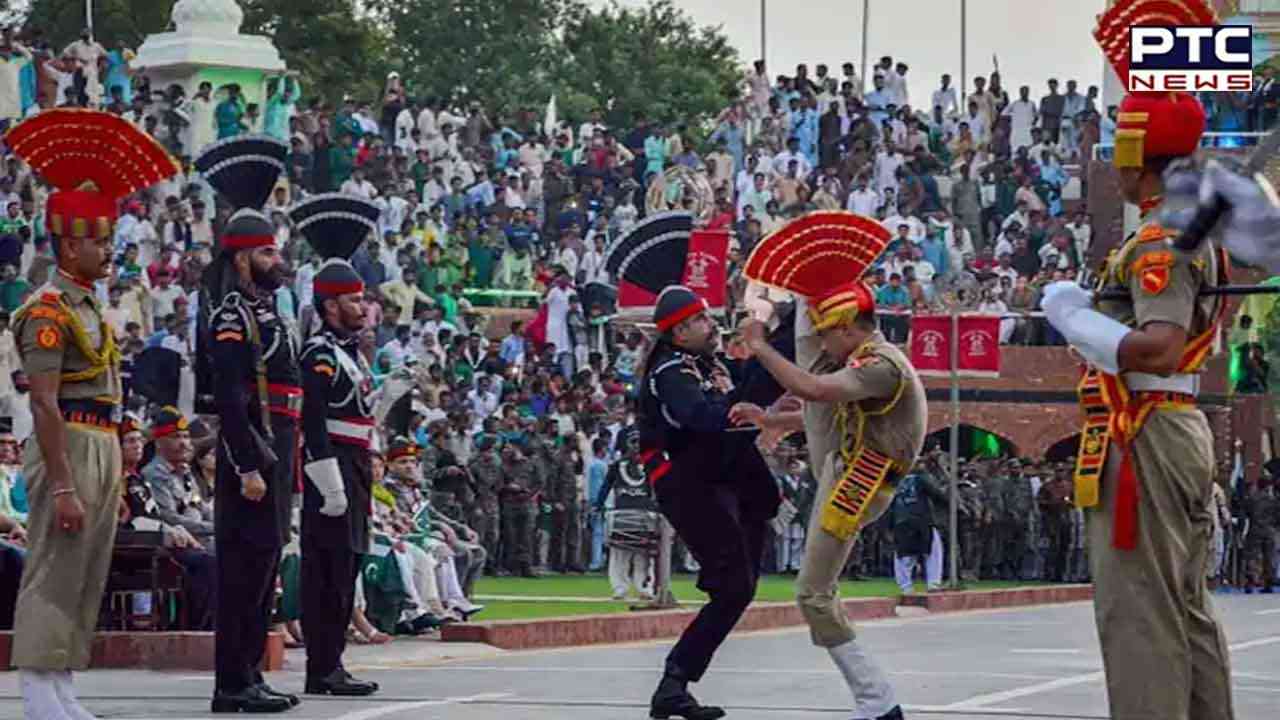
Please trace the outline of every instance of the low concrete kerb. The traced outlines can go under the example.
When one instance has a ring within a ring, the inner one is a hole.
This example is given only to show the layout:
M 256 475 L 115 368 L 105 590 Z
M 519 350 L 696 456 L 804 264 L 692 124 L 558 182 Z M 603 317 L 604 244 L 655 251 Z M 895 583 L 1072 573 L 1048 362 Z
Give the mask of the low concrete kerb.
M 637 642 L 677 637 L 697 613 L 697 608 L 524 620 L 463 623 L 446 626 L 441 632 L 442 641 L 482 643 L 506 650 L 514 650 Z M 1092 585 L 1052 585 L 998 590 L 943 592 L 881 598 L 851 598 L 840 601 L 845 612 L 852 621 L 867 621 L 895 617 L 898 605 L 923 609 L 933 614 L 1084 601 L 1093 598 Z M 214 666 L 214 634 L 205 632 L 99 632 L 94 639 L 92 668 L 210 671 Z M 801 626 L 806 623 L 799 609 L 793 602 L 760 602 L 750 606 L 734 630 L 747 632 Z M 267 671 L 284 668 L 283 636 L 274 633 L 269 637 L 265 663 Z M 0 669 L 10 669 L 12 632 L 0 632 Z
M 446 626 L 441 632 L 444 642 L 478 642 L 509 650 L 621 643 L 676 637 L 696 614 L 696 609 L 675 610 L 458 624 Z M 852 598 L 841 601 L 850 620 L 863 621 L 894 617 L 898 605 L 923 608 L 932 613 L 954 612 L 1082 601 L 1092 599 L 1092 585 L 1054 585 L 999 590 L 940 592 L 885 598 Z M 805 625 L 804 619 L 794 602 L 753 603 L 736 627 L 737 631 L 765 630 Z

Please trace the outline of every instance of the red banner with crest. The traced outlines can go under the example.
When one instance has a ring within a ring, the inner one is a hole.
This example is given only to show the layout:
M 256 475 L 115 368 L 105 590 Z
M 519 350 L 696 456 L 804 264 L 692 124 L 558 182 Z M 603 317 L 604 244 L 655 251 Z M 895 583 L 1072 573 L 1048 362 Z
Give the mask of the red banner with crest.
M 999 333 L 1001 317 L 989 315 L 961 315 L 958 319 L 958 375 L 969 377 L 998 377 L 1000 369 Z M 946 315 L 915 315 L 911 317 L 910 356 L 913 365 L 921 376 L 950 376 L 951 367 L 952 318 Z
M 725 307 L 729 237 L 727 230 L 696 230 L 690 234 L 682 282 L 696 294 L 706 300 L 710 308 L 717 309 Z M 618 304 L 620 308 L 653 307 L 657 296 L 624 280 L 619 283 Z

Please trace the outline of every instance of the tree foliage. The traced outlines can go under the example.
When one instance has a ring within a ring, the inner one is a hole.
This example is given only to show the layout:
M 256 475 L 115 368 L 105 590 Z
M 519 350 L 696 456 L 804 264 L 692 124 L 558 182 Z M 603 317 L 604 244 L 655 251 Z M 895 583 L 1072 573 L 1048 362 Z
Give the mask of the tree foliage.
M 562 117 L 581 118 L 591 109 L 601 107 L 611 125 L 628 125 L 642 116 L 662 121 L 701 120 L 719 111 L 736 94 L 739 77 L 737 54 L 719 28 L 700 27 L 668 0 L 658 0 L 639 10 L 612 4 L 597 8 L 579 0 L 376 0 L 377 12 L 388 28 L 395 48 L 391 54 L 414 95 L 477 101 L 510 117 L 517 109 L 541 108 L 555 93 Z
M 565 65 L 564 83 L 578 94 L 593 98 L 605 109 L 610 125 L 627 126 L 642 118 L 668 123 L 679 121 L 703 122 L 723 109 L 737 94 L 741 77 L 737 53 L 719 27 L 700 27 L 668 0 L 660 0 L 640 9 L 623 8 L 615 3 L 600 9 L 579 8 L 565 29 L 564 42 L 569 58 Z
M 461 101 L 476 101 L 503 112 L 546 103 L 563 60 L 557 37 L 570 12 L 577 9 L 579 0 L 373 0 L 371 5 L 391 34 L 394 47 L 391 56 L 412 94 L 419 98 L 438 97 Z

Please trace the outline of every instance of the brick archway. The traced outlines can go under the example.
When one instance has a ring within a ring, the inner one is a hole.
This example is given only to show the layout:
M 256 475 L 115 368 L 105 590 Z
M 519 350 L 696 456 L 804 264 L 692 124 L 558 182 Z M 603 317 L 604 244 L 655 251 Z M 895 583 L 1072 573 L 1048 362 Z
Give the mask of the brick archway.
M 1077 455 L 1079 446 L 1080 433 L 1076 432 L 1051 443 L 1046 449 L 1045 454 L 1045 459 L 1052 459 L 1056 461 L 1074 461 Z
M 1079 431 L 1081 420 L 1079 406 L 1073 403 L 985 403 L 965 402 L 960 405 L 960 423 L 983 429 L 1009 439 L 1022 457 L 1041 458 L 1050 446 Z M 950 427 L 952 419 L 950 403 L 930 403 L 928 433 Z

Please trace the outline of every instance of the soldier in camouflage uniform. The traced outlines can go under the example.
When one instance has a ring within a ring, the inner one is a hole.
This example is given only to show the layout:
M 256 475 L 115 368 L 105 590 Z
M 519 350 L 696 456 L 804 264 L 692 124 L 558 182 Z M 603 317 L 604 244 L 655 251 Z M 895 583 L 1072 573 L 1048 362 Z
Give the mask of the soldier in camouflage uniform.
M 503 484 L 502 460 L 494 446 L 495 436 L 484 434 L 476 441 L 476 448 L 468 468 L 475 491 L 475 499 L 470 516 L 470 523 L 488 554 L 486 574 L 493 575 L 502 565 L 498 556 L 500 541 L 500 513 L 499 492 Z
M 1056 582 L 1068 581 L 1068 559 L 1072 549 L 1072 528 L 1071 521 L 1072 499 L 1072 486 L 1069 469 L 1059 467 L 1054 471 L 1054 477 L 1042 485 L 1039 494 L 1038 500 L 1048 541 L 1048 548 L 1044 579 Z
M 995 464 L 986 463 L 981 481 L 981 493 L 984 507 L 983 528 L 982 576 L 988 578 L 1003 578 L 1002 560 L 1004 530 L 1005 502 L 1003 490 L 1006 479 Z
M 1004 545 L 1002 555 L 1003 578 L 1020 580 L 1026 578 L 1027 573 L 1024 569 L 1032 549 L 1033 530 L 1035 525 L 1034 517 L 1036 506 L 1030 478 L 1024 474 L 1019 460 L 1009 460 L 1010 471 L 1002 488 L 1005 503 L 1004 512 Z
M 538 515 L 537 498 L 543 487 L 534 463 L 527 460 L 514 445 L 508 445 L 502 451 L 503 471 L 503 483 L 499 494 L 501 506 L 502 542 L 508 572 L 525 577 L 537 577 L 533 565 L 534 526 Z
M 559 446 L 551 462 L 551 477 L 548 486 L 548 499 L 552 506 L 553 523 L 548 563 L 556 572 L 584 572 L 581 560 L 581 541 L 582 499 L 579 487 L 576 455 L 573 444 L 567 441 Z
M 974 479 L 972 475 L 966 474 L 959 485 L 958 507 L 960 564 L 961 579 L 972 582 L 980 579 L 984 538 L 984 523 L 985 510 L 982 488 Z
M 1280 533 L 1280 498 L 1274 487 L 1274 481 L 1266 477 L 1261 477 L 1244 502 L 1244 513 L 1248 523 L 1244 549 L 1247 560 L 1245 592 L 1250 592 L 1257 588 L 1263 593 L 1272 593 L 1275 582 L 1275 555 Z

